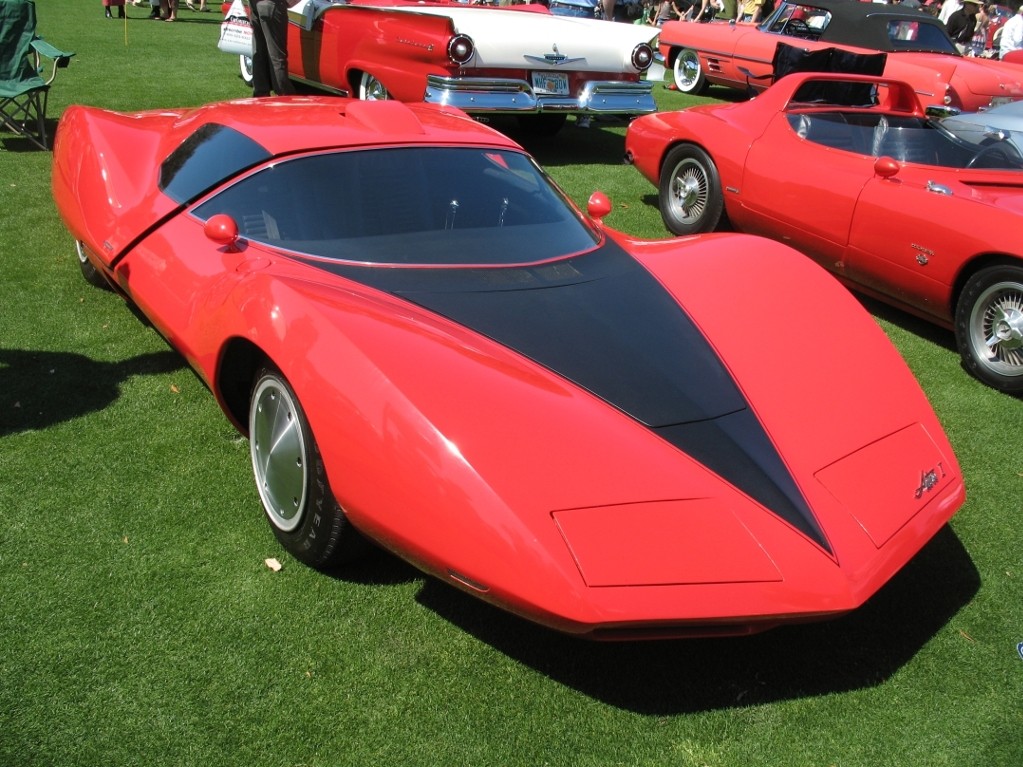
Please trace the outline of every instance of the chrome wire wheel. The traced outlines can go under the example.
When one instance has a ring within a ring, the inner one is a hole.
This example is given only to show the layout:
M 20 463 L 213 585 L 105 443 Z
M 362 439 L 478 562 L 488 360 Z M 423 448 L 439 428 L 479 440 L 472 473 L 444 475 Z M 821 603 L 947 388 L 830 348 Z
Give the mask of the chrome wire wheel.
M 672 216 L 684 225 L 693 226 L 704 216 L 708 206 L 710 185 L 708 171 L 696 158 L 685 158 L 674 167 L 671 177 L 668 200 Z
M 1023 377 L 1023 283 L 1012 281 L 998 281 L 981 292 L 973 303 L 969 321 L 969 343 L 971 351 L 979 363 L 997 375 L 1009 377 Z
M 272 525 L 283 532 L 292 531 L 301 524 L 309 482 L 306 436 L 295 400 L 279 378 L 270 374 L 259 381 L 254 391 L 250 411 L 250 449 L 255 480 L 265 510 Z
M 665 157 L 659 179 L 659 207 L 666 229 L 677 235 L 688 235 L 715 231 L 725 220 L 724 201 L 719 173 L 713 159 L 701 148 L 695 144 L 683 143 L 672 148 Z

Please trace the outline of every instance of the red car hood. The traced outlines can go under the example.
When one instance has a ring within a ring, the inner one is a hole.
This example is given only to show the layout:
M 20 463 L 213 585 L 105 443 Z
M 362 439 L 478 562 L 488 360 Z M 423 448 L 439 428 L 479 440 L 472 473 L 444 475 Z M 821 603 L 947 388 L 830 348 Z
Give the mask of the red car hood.
M 677 243 L 625 243 L 657 280 L 687 309 L 731 377 L 822 532 L 822 543 L 777 513 L 770 495 L 754 501 L 740 476 L 721 479 L 736 467 L 774 459 L 739 448 L 715 471 L 698 444 L 676 443 L 564 374 L 509 348 L 491 332 L 482 333 L 420 307 L 421 295 L 410 308 L 364 306 L 354 313 L 337 303 L 337 324 L 372 363 L 379 412 L 360 406 L 359 423 L 336 421 L 337 402 L 328 380 L 297 384 L 307 411 L 333 433 L 354 436 L 370 422 L 387 426 L 383 455 L 349 454 L 352 438 L 320 445 L 328 465 L 364 467 L 336 488 L 355 525 L 423 568 L 511 609 L 571 631 L 620 622 L 698 620 L 841 612 L 861 604 L 939 528 L 963 501 L 963 487 L 954 454 L 918 385 L 879 328 L 829 275 L 788 248 L 741 235 L 692 240 L 681 259 Z M 815 354 L 791 354 L 789 320 L 771 308 L 781 303 L 814 317 L 821 342 Z M 295 284 L 296 288 L 331 312 L 333 289 Z M 406 506 L 430 511 L 393 521 L 368 510 Z M 409 469 L 409 455 L 429 456 L 430 472 L 418 479 Z M 739 275 L 723 303 L 717 286 L 722 271 Z M 763 290 L 781 271 L 791 276 L 783 295 Z M 883 378 L 884 397 L 865 396 Z M 621 365 L 608 345 L 604 366 Z M 295 355 L 309 356 L 309 347 L 291 343 Z M 732 417 L 715 409 L 713 421 Z M 274 302 L 288 312 L 279 290 Z M 745 443 L 745 428 L 733 438 Z M 389 467 L 380 476 L 370 466 Z M 379 310 L 382 323 L 368 321 Z

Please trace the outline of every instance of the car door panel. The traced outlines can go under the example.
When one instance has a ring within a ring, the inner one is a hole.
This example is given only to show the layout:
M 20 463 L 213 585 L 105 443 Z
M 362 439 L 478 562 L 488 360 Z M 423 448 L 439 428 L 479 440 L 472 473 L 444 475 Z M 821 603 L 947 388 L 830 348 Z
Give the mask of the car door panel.
M 786 114 L 778 114 L 763 135 L 753 143 L 747 158 L 740 196 L 745 211 L 740 224 L 744 230 L 782 240 L 812 257 L 828 269 L 842 274 L 844 256 L 856 201 L 865 183 L 873 174 L 873 157 L 818 144 L 799 135 Z
M 904 165 L 899 174 L 891 179 L 874 176 L 865 187 L 855 212 L 847 258 L 847 276 L 852 281 L 913 309 L 944 321 L 950 317 L 949 297 L 951 286 L 966 254 L 972 252 L 974 241 L 968 219 L 964 218 L 966 201 L 956 196 L 950 186 L 939 183 L 933 170 Z

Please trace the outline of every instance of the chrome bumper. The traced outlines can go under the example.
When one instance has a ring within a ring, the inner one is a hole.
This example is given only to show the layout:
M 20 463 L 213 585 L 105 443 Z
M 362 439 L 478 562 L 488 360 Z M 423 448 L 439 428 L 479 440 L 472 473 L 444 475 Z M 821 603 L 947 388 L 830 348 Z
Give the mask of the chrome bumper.
M 576 97 L 539 94 L 525 80 L 494 78 L 458 78 L 428 75 L 424 101 L 456 107 L 470 113 L 541 113 L 646 114 L 658 111 L 652 93 L 653 83 L 646 81 L 633 82 L 617 81 L 593 81 L 586 83 L 581 93 Z

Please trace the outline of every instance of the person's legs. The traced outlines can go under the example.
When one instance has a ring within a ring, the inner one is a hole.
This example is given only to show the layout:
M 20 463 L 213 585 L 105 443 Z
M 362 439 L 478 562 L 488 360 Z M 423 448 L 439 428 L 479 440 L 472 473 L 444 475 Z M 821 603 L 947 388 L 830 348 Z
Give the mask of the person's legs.
M 294 94 L 294 89 L 288 76 L 287 65 L 287 8 L 284 3 L 273 2 L 273 0 L 258 0 L 255 7 L 267 58 L 266 62 L 269 78 L 269 84 L 278 95 Z
M 269 57 L 266 39 L 266 32 L 260 12 L 260 7 L 273 4 L 269 0 L 257 0 L 253 7 L 255 17 L 253 21 L 253 31 L 252 84 L 254 97 L 269 96 L 271 91 L 271 81 Z

